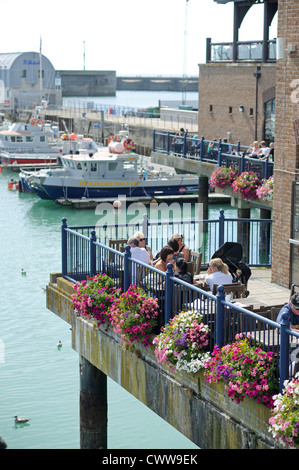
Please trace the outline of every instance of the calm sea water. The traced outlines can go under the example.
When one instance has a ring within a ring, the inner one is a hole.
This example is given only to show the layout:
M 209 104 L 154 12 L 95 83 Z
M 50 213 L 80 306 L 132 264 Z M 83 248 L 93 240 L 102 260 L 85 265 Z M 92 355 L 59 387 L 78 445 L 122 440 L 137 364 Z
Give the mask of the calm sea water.
M 94 102 L 95 105 L 99 104 L 116 105 L 137 108 L 154 107 L 159 105 L 159 101 L 182 101 L 182 92 L 162 91 L 117 91 L 116 96 L 106 97 L 90 97 L 86 98 L 78 97 L 68 97 L 63 99 L 63 104 L 67 106 L 78 106 L 80 102 L 85 102 L 89 101 Z M 184 98 L 188 101 L 198 101 L 198 92 L 187 92 Z
M 1 272 L 0 343 L 0 435 L 10 449 L 75 449 L 80 447 L 79 438 L 79 357 L 71 348 L 71 333 L 69 325 L 47 309 L 45 287 L 49 281 L 49 273 L 61 271 L 60 232 L 61 218 L 66 217 L 69 225 L 91 225 L 99 219 L 93 210 L 77 211 L 71 208 L 61 207 L 50 201 L 42 201 L 36 195 L 19 193 L 8 189 L 8 181 L 17 175 L 2 171 L 0 175 L 0 198 L 1 204 L 0 217 L 1 237 L 0 250 Z M 113 381 L 108 378 L 108 404 L 109 408 L 108 423 L 108 449 L 196 449 L 195 445 L 139 402 Z M 29 424 L 22 427 L 14 425 L 13 415 L 30 419 Z M 211 206 L 210 218 L 217 218 L 219 206 Z M 58 349 L 57 344 L 60 339 L 63 347 Z

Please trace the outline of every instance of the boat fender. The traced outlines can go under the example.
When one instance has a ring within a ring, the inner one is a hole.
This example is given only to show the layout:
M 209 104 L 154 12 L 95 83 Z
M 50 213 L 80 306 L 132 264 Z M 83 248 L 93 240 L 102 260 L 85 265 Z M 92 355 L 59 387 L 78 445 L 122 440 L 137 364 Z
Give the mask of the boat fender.
M 134 143 L 132 139 L 128 138 L 127 137 L 123 143 L 125 150 L 132 150 L 134 147 Z

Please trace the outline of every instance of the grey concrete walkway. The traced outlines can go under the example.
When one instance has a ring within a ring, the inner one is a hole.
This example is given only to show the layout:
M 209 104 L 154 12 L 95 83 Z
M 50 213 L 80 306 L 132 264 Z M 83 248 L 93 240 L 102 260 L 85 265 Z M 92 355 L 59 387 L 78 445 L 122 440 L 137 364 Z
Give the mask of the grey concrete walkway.
M 271 268 L 251 268 L 252 273 L 248 283 L 247 287 L 250 293 L 248 297 L 248 302 L 252 298 L 259 299 L 266 305 L 272 306 L 281 305 L 288 302 L 290 294 L 290 289 L 285 288 L 271 282 Z

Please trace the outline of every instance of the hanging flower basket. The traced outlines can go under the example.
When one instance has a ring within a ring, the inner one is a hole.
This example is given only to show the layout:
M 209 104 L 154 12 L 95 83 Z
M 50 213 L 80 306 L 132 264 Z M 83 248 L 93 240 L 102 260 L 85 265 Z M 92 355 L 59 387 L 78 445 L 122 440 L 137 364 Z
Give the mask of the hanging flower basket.
M 273 416 L 269 420 L 270 427 L 269 430 L 272 434 L 276 442 L 284 447 L 291 448 L 299 444 L 299 372 L 289 381 L 285 381 L 283 393 L 273 396 L 274 402 Z
M 262 201 L 262 202 L 273 201 L 273 196 L 274 180 L 274 176 L 271 176 L 271 177 L 267 179 L 263 179 L 261 183 L 261 186 L 258 187 L 256 191 L 258 199 Z
M 232 188 L 234 192 L 242 197 L 247 200 L 255 200 L 258 198 L 257 194 L 257 190 L 261 183 L 256 173 L 250 171 L 248 172 L 244 172 L 236 178 L 232 184 Z
M 105 323 L 110 324 L 110 315 L 109 311 L 111 306 L 114 301 L 120 294 L 120 289 L 115 289 L 113 280 L 106 274 L 99 274 L 93 277 L 89 277 L 85 280 L 78 282 L 74 285 L 74 294 L 72 294 L 72 300 L 78 315 L 89 319 L 95 320 L 98 326 Z
M 212 383 L 224 382 L 227 395 L 234 401 L 239 403 L 246 397 L 254 398 L 259 403 L 263 403 L 269 408 L 273 408 L 273 396 L 276 391 L 275 365 L 273 352 L 265 352 L 260 348 L 250 343 L 250 334 L 245 337 L 241 334 L 236 335 L 236 342 L 226 345 L 220 349 L 217 345 L 214 348 L 211 359 L 206 362 L 206 368 L 205 373 L 207 382 Z
M 157 320 L 160 310 L 158 300 L 148 296 L 142 289 L 136 286 L 130 286 L 127 292 L 122 293 L 113 303 L 110 310 L 110 320 L 114 331 L 120 334 L 123 340 L 127 343 L 139 342 L 147 347 L 150 343 L 150 336 L 157 324 Z
M 153 343 L 155 346 L 155 353 L 158 363 L 170 366 L 171 370 L 184 370 L 189 373 L 191 372 L 195 373 L 204 367 L 204 363 L 211 356 L 207 351 L 209 330 L 207 326 L 202 323 L 202 317 L 199 312 L 190 310 L 181 312 L 170 321 L 170 323 L 163 327 L 161 333 L 153 339 Z
M 222 189 L 226 186 L 231 186 L 238 174 L 238 172 L 235 168 L 231 167 L 226 167 L 220 166 L 213 172 L 209 180 L 210 186 L 213 188 L 218 188 Z

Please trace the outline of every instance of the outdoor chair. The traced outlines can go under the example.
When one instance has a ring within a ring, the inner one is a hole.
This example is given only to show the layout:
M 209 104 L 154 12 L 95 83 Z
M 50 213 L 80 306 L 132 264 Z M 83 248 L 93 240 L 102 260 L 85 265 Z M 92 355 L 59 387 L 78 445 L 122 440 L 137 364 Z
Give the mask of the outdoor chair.
M 225 294 L 229 294 L 232 293 L 232 297 L 235 298 L 244 298 L 246 297 L 245 292 L 245 285 L 243 284 L 239 281 L 239 282 L 228 284 L 224 284 L 224 290 Z M 213 289 L 213 295 L 217 294 L 218 285 L 214 284 Z
M 192 262 L 194 266 L 194 268 L 193 275 L 197 275 L 200 274 L 201 265 L 202 261 L 202 252 L 197 252 L 190 250 L 189 262 Z

